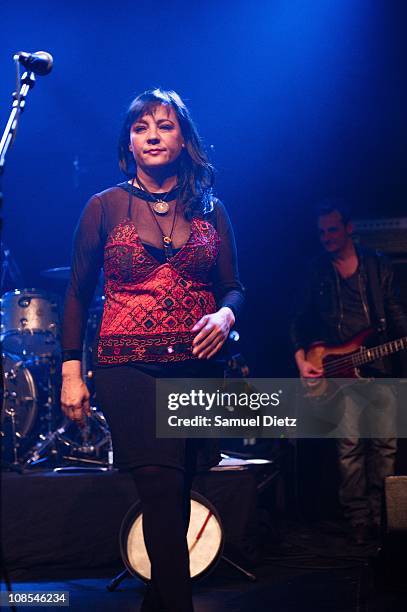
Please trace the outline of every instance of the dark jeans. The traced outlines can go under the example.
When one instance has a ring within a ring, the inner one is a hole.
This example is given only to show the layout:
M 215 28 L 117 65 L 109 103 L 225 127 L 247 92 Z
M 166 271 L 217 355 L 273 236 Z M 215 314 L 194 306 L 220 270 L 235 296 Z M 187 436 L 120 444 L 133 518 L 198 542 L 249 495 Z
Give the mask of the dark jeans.
M 396 395 L 390 386 L 374 382 L 369 392 L 349 389 L 344 392 L 341 400 L 343 413 L 340 428 L 345 437 L 337 439 L 337 443 L 340 477 L 339 498 L 345 517 L 353 526 L 357 525 L 380 524 L 384 479 L 394 473 L 397 442 L 394 436 L 396 415 Z M 369 431 L 373 434 L 368 437 Z

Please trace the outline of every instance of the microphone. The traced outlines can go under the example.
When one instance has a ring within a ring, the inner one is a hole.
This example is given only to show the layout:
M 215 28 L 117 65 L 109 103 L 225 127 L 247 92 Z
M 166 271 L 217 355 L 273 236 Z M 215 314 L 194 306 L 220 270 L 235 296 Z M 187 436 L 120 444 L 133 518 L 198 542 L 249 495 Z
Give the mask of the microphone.
M 53 58 L 51 54 L 47 52 L 43 51 L 39 51 L 31 54 L 26 52 L 21 51 L 14 55 L 13 59 L 21 64 L 28 70 L 38 75 L 43 76 L 49 74 L 52 69 L 53 65 Z

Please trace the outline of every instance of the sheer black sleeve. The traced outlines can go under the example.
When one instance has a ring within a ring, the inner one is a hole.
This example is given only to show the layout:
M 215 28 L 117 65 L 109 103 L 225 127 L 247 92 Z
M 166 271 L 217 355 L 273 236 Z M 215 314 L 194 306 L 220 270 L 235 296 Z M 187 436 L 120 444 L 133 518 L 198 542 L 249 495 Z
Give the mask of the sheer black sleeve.
M 240 310 L 244 300 L 244 288 L 239 278 L 236 246 L 233 229 L 228 215 L 226 209 L 220 201 L 215 200 L 216 229 L 220 238 L 220 248 L 212 279 L 213 279 L 214 292 L 218 308 L 228 306 L 233 312 L 236 317 Z
M 70 282 L 67 289 L 65 300 L 63 323 L 62 338 L 63 360 L 76 359 L 82 359 L 82 347 L 88 310 L 94 294 L 103 260 L 103 253 L 104 241 L 102 225 L 102 204 L 99 196 L 93 196 L 86 206 L 81 216 L 74 235 Z

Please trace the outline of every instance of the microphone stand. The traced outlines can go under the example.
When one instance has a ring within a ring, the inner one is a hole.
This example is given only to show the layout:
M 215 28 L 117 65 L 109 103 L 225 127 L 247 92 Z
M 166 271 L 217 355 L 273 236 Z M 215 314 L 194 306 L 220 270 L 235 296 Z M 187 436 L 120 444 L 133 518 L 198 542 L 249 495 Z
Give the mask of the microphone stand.
M 0 142 L 0 175 L 4 174 L 5 158 L 14 137 L 18 121 L 19 115 L 24 110 L 28 93 L 35 85 L 35 76 L 33 72 L 24 72 L 20 80 L 20 91 L 12 93 L 13 100 L 12 109 Z
M 31 72 L 24 72 L 20 79 L 20 92 L 13 92 L 12 96 L 13 100 L 12 109 L 0 142 L 0 211 L 2 210 L 3 204 L 2 182 L 2 178 L 4 171 L 6 156 L 8 150 L 12 144 L 15 135 L 20 113 L 24 110 L 28 93 L 35 85 L 35 73 Z M 3 220 L 0 216 L 0 233 L 2 230 Z M 3 259 L 3 252 L 0 257 Z
M 0 142 L 0 211 L 3 204 L 3 196 L 1 183 L 4 172 L 5 162 L 7 152 L 13 142 L 15 135 L 20 113 L 24 110 L 28 93 L 35 85 L 35 76 L 33 72 L 24 72 L 20 80 L 20 91 L 12 93 L 13 102 L 11 112 Z M 5 580 L 6 587 L 8 592 L 12 592 L 12 585 L 5 561 L 3 549 L 0 543 L 0 561 L 1 569 L 0 578 Z M 2 229 L 2 218 L 0 218 L 0 232 Z M 16 610 L 15 606 L 11 604 L 11 610 Z

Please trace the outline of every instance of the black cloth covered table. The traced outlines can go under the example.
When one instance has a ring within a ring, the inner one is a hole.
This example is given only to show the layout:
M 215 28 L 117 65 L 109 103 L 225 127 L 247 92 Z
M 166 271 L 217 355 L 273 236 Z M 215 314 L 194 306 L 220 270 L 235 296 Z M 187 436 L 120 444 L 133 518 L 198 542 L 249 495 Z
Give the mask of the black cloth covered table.
M 2 479 L 2 538 L 5 564 L 13 579 L 48 578 L 54 575 L 77 575 L 93 571 L 106 569 L 119 570 L 121 566 L 119 543 L 119 531 L 122 520 L 128 509 L 138 498 L 131 475 L 113 471 L 104 473 L 68 474 L 44 472 L 26 474 L 4 473 Z M 226 551 L 232 556 L 253 562 L 256 551 L 256 475 L 250 470 L 226 471 L 206 472 L 195 479 L 193 489 L 207 497 L 217 508 L 222 520 L 225 534 Z

